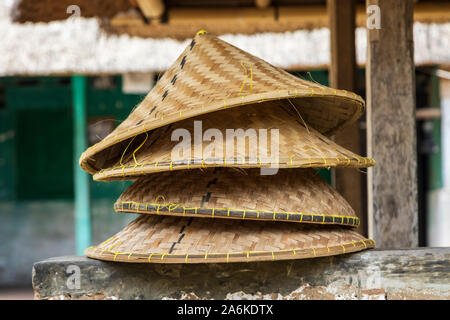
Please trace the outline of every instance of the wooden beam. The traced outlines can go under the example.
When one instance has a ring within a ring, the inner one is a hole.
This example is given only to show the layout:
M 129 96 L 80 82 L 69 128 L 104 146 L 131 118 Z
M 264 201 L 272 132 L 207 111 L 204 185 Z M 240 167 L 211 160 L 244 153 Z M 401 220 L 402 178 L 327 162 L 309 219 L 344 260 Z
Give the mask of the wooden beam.
M 417 109 L 416 112 L 416 119 L 421 120 L 432 120 L 436 119 L 441 118 L 441 110 L 436 108 L 424 108 L 420 109 Z
M 255 0 L 255 6 L 258 8 L 266 8 L 270 6 L 271 2 L 271 0 Z
M 355 38 L 355 0 L 327 0 L 330 30 L 331 46 L 330 86 L 334 88 L 356 92 L 356 61 Z M 363 179 L 365 176 L 360 172 L 356 170 L 344 168 L 337 168 L 335 171 L 335 186 L 338 191 L 349 203 L 355 211 L 361 222 L 358 231 L 367 236 L 367 211 L 364 201 L 365 185 Z M 340 145 L 358 154 L 362 154 L 361 141 L 361 136 L 359 122 L 355 122 L 342 131 L 335 137 L 335 141 Z
M 143 16 L 139 13 L 138 9 L 131 9 L 129 11 L 117 14 L 116 16 L 111 19 L 110 20 L 110 26 L 113 28 L 119 28 L 124 26 L 131 27 L 142 28 L 146 26 Z
M 144 24 L 141 17 L 131 17 L 127 19 L 120 19 L 116 17 L 111 20 L 111 31 L 129 34 L 133 36 L 157 38 L 172 38 L 183 40 L 190 38 L 199 30 L 204 29 L 213 34 L 220 35 L 228 33 L 251 34 L 266 32 L 280 32 L 293 31 L 301 29 L 311 29 L 328 27 L 329 23 L 326 6 L 322 5 L 303 5 L 299 6 L 281 6 L 277 8 L 277 14 L 275 19 L 275 11 L 274 7 L 262 8 L 251 7 L 231 8 L 181 8 L 175 7 L 167 10 L 167 24 Z M 419 2 L 415 7 L 415 22 L 437 22 L 441 23 L 450 21 L 450 3 L 440 3 L 439 6 Z M 356 26 L 365 28 L 367 19 L 364 5 L 356 5 Z
M 450 3 L 446 2 L 442 2 L 432 3 L 433 2 L 425 3 L 419 2 L 414 4 L 414 21 L 424 23 L 445 23 L 450 21 Z
M 163 0 L 137 0 L 137 3 L 142 12 L 146 18 L 151 19 L 160 19 L 164 13 L 165 9 L 165 6 Z
M 194 23 L 207 23 L 223 25 L 231 23 L 238 23 L 242 25 L 249 23 L 256 23 L 260 22 L 264 23 L 271 22 L 275 22 L 275 8 L 248 8 L 175 8 L 168 11 L 168 17 L 169 23 L 177 24 Z
M 355 0 L 327 0 L 329 22 L 331 38 L 330 42 L 331 52 L 330 85 L 339 89 L 343 89 L 353 91 L 355 90 L 356 66 L 355 37 Z
M 286 22 L 302 21 L 304 26 L 308 28 L 312 27 L 316 28 L 327 27 L 329 26 L 329 20 L 327 14 L 327 10 L 324 5 L 300 5 L 296 6 L 280 6 L 278 9 L 279 20 Z M 423 3 L 419 2 L 414 5 L 414 21 L 424 23 L 443 23 L 450 22 L 450 3 L 441 2 L 439 3 Z M 356 27 L 366 27 L 367 16 L 365 4 L 356 4 Z
M 136 7 L 138 7 L 137 0 L 128 0 L 131 5 L 131 6 Z
M 303 6 L 284 6 L 278 7 L 278 22 L 283 24 L 295 26 L 300 26 L 301 29 L 308 29 L 321 28 L 328 27 L 329 24 L 327 12 L 327 8 L 322 5 L 305 5 Z
M 415 74 L 413 44 L 413 0 L 368 0 L 366 5 L 378 5 L 380 9 L 381 29 L 368 29 L 368 54 L 366 74 L 367 88 L 367 136 L 368 154 L 376 160 L 376 166 L 368 170 L 369 232 L 369 236 L 377 241 L 377 247 L 386 248 L 414 247 L 418 245 L 418 209 L 416 136 L 415 119 Z

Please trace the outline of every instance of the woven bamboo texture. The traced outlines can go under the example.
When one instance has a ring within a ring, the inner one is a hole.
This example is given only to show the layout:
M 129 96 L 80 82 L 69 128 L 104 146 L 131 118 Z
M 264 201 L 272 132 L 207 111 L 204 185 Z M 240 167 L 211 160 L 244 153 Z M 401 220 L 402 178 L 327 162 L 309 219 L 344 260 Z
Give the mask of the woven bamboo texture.
M 213 218 L 280 221 L 303 223 L 326 224 L 334 224 L 356 226 L 360 223 L 354 211 L 342 196 L 312 169 L 282 169 L 275 175 L 265 176 L 260 174 L 259 169 L 238 170 L 226 168 L 217 168 L 201 170 L 168 172 L 141 177 L 129 187 L 120 197 L 113 207 L 119 212 L 132 212 L 144 214 L 154 214 Z
M 95 247 L 88 248 L 84 253 L 89 257 L 96 259 L 111 261 L 151 263 L 206 263 L 267 261 L 297 259 L 335 255 L 359 251 L 374 247 L 374 241 L 366 239 L 357 233 L 344 227 L 334 226 L 323 226 L 251 221 L 202 219 L 146 215 L 142 215 L 114 236 Z
M 296 113 L 297 109 L 281 106 L 279 101 L 274 101 L 225 111 L 206 114 L 194 119 L 201 120 L 203 132 L 211 128 L 219 130 L 223 138 L 222 144 L 213 139 L 215 146 L 210 154 L 205 154 L 196 155 L 194 140 L 194 120 L 188 119 L 155 130 L 150 134 L 145 133 L 133 140 L 131 144 L 127 143 L 117 144 L 111 149 L 112 155 L 105 156 L 103 162 L 97 161 L 98 166 L 105 168 L 94 175 L 94 179 L 102 181 L 121 180 L 129 180 L 141 175 L 158 172 L 186 169 L 213 167 L 235 167 L 242 168 L 279 166 L 281 168 L 325 168 L 341 166 L 346 167 L 362 168 L 374 165 L 374 160 L 359 156 L 338 145 L 311 127 L 305 126 L 301 116 Z M 185 129 L 189 131 L 192 143 L 190 157 L 180 152 L 173 159 L 172 152 L 180 141 L 172 141 L 172 132 L 178 129 Z M 255 130 L 255 143 L 249 143 L 247 138 L 242 135 L 241 141 L 247 140 L 247 144 L 239 146 L 238 139 L 234 139 L 233 145 L 227 144 L 231 139 L 227 139 L 227 133 L 229 129 Z M 276 149 L 272 150 L 271 129 L 279 129 L 278 157 L 272 158 L 276 153 Z M 267 129 L 267 143 L 261 143 L 259 129 Z M 206 150 L 212 141 L 202 141 L 202 150 Z
M 326 135 L 332 135 L 343 127 L 359 118 L 364 110 L 364 102 L 362 98 L 353 93 L 333 89 L 296 77 L 209 34 L 199 33 L 175 62 L 165 73 L 146 97 L 116 129 L 103 140 L 86 150 L 79 159 L 82 168 L 92 174 L 104 169 L 101 165 L 114 152 L 110 150 L 113 146 L 137 136 L 142 133 L 185 119 L 219 110 L 272 100 L 279 100 L 280 104 L 290 106 L 290 101 L 298 106 L 305 121 L 309 126 Z

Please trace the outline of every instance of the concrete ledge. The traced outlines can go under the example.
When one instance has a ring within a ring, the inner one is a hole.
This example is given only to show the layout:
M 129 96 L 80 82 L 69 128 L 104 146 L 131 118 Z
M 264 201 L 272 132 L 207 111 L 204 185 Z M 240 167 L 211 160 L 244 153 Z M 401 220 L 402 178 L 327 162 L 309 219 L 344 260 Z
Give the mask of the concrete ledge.
M 371 250 L 339 256 L 304 260 L 248 263 L 214 264 L 180 264 L 174 265 L 152 264 L 135 264 L 103 262 L 83 257 L 64 257 L 52 258 L 35 264 L 33 268 L 33 284 L 36 299 L 450 299 L 450 248 L 420 248 L 400 250 Z

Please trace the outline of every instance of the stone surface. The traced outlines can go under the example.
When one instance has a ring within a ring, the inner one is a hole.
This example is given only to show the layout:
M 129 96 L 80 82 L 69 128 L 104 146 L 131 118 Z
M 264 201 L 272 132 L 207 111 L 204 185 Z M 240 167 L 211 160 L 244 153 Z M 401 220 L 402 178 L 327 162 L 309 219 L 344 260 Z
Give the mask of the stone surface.
M 11 202 L 0 202 L 0 214 L 1 218 L 0 229 L 0 287 L 23 286 L 29 287 L 31 282 L 31 275 L 30 271 L 34 262 L 44 259 L 50 256 L 75 254 L 73 207 L 73 201 L 59 200 L 61 201 L 33 201 Z M 93 199 L 91 205 L 93 243 L 99 243 L 110 237 L 138 216 L 133 214 L 113 214 L 112 199 Z
M 371 250 L 339 256 L 304 260 L 248 263 L 212 264 L 135 264 L 104 262 L 82 257 L 64 257 L 52 258 L 35 264 L 33 268 L 33 285 L 36 299 L 450 299 L 450 248 L 420 248 L 401 250 Z

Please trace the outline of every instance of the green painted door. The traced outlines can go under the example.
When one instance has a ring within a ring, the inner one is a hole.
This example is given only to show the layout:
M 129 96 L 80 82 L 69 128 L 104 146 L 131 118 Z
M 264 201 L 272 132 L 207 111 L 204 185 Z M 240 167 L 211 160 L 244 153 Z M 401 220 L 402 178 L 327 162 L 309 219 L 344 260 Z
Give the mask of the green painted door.
M 18 110 L 16 118 L 16 159 L 19 170 L 17 172 L 16 193 L 18 200 L 57 199 L 73 199 L 73 153 L 72 130 L 72 116 L 70 108 L 47 109 L 36 109 Z

